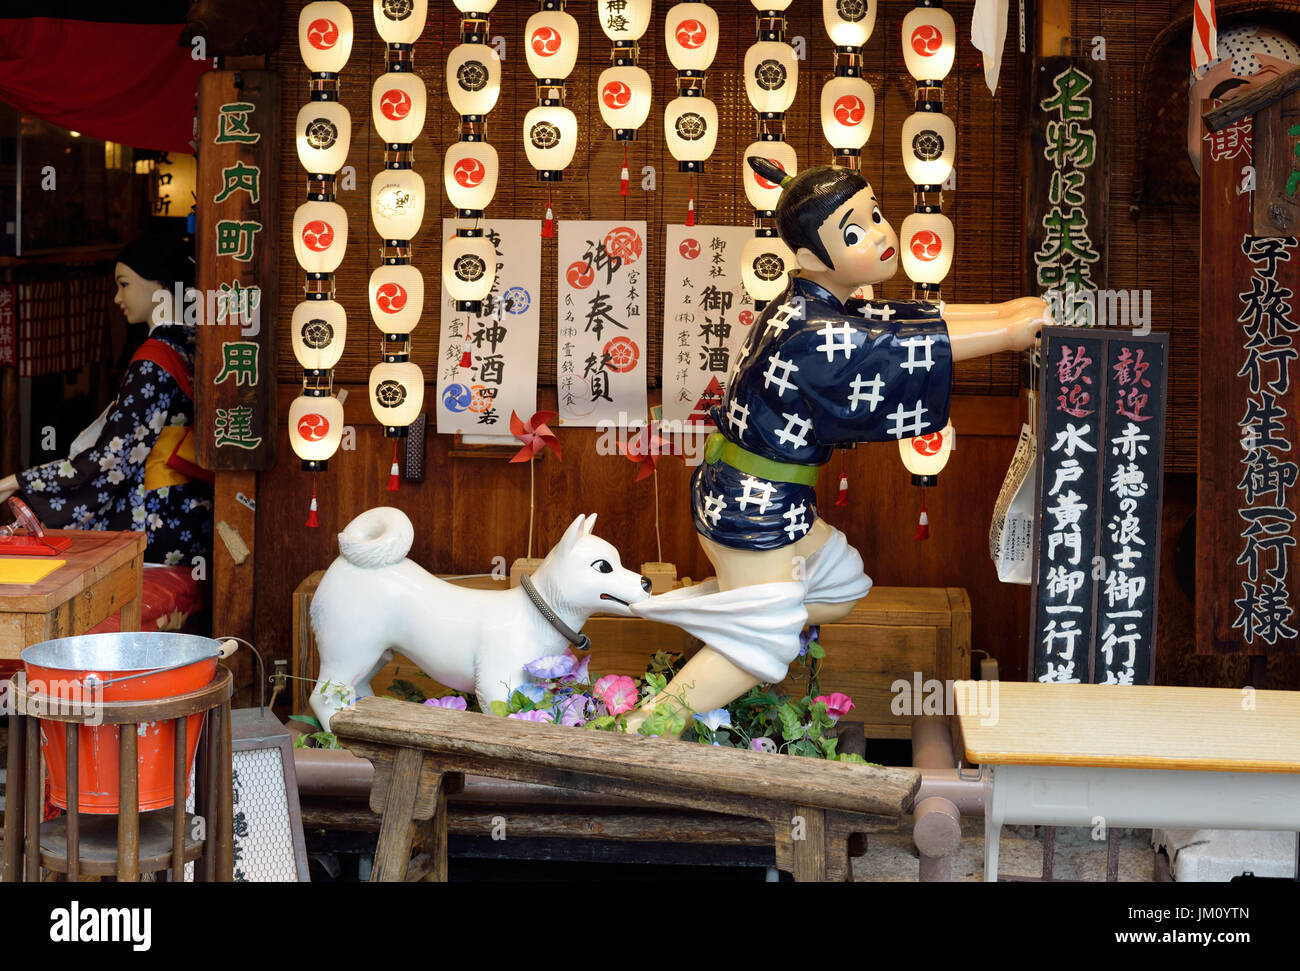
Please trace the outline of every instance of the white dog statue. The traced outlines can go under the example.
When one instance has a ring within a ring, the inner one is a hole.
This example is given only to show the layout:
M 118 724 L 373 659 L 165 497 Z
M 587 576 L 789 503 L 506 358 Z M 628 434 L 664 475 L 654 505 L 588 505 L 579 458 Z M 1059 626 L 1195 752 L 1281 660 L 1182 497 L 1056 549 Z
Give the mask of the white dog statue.
M 397 651 L 434 679 L 454 689 L 476 693 L 481 709 L 489 712 L 492 700 L 507 700 L 511 691 L 532 680 L 523 667 L 538 658 L 563 653 L 567 645 L 588 646 L 580 629 L 590 615 L 599 612 L 631 617 L 629 605 L 648 599 L 651 581 L 622 567 L 617 549 L 592 534 L 597 516 L 577 516 L 526 585 L 500 591 L 465 588 L 438 579 L 407 558 L 415 534 L 408 516 L 393 507 L 378 507 L 359 514 L 339 535 L 340 554 L 322 578 L 309 610 L 320 659 L 319 678 L 311 697 L 312 708 L 326 731 L 334 713 L 352 702 L 352 697 L 372 694 L 370 681 Z

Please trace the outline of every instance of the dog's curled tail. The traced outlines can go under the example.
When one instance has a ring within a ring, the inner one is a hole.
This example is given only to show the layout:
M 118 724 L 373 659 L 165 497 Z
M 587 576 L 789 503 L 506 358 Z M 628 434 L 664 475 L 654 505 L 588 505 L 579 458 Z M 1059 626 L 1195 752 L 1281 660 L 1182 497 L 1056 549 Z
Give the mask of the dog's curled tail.
M 400 510 L 389 507 L 378 507 L 363 512 L 351 521 L 338 536 L 340 553 L 349 562 L 361 568 L 380 568 L 401 562 L 408 554 L 414 539 L 414 531 L 410 519 Z

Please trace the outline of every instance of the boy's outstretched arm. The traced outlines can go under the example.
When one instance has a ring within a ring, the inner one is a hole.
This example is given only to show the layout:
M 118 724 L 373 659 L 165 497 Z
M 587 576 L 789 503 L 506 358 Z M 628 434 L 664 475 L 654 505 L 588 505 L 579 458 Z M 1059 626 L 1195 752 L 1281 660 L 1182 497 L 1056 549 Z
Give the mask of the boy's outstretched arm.
M 1021 350 L 1032 345 L 1041 327 L 1053 323 L 1046 301 L 1037 297 L 1025 297 L 997 304 L 944 304 L 943 315 L 946 322 L 954 361 L 964 360 L 1007 350 Z

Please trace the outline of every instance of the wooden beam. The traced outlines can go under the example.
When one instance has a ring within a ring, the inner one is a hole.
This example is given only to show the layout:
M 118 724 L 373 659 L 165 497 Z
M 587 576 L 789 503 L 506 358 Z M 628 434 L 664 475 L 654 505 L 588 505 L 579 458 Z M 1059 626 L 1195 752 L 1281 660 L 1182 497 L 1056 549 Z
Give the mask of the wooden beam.
M 1295 68 L 1262 85 L 1252 88 L 1247 92 L 1203 113 L 1202 118 L 1210 132 L 1217 132 L 1266 107 L 1285 98 L 1288 94 L 1300 90 L 1300 68 Z
M 1038 0 L 1038 21 L 1039 31 L 1038 54 L 1039 58 L 1060 56 L 1068 51 L 1063 50 L 1063 43 L 1071 34 L 1072 12 L 1072 0 Z

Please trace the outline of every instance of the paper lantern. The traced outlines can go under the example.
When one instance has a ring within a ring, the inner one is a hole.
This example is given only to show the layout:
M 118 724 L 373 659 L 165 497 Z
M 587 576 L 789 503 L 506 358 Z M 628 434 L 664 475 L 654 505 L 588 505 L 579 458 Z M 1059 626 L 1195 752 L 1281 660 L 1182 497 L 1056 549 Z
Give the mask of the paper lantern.
M 869 139 L 874 121 L 875 97 L 871 85 L 862 77 L 834 77 L 824 85 L 821 93 L 820 112 L 824 137 L 836 149 L 860 150 Z
M 455 8 L 462 13 L 479 13 L 486 14 L 490 12 L 496 4 L 497 0 L 453 0 Z
M 386 43 L 410 45 L 417 41 L 425 26 L 427 17 L 428 0 L 373 0 L 373 14 L 377 32 Z
M 345 252 L 348 232 L 348 217 L 342 206 L 334 202 L 310 201 L 299 206 L 295 212 L 292 228 L 294 252 L 299 265 L 308 273 L 333 273 L 340 264 Z
M 751 156 L 766 158 L 781 166 L 786 173 L 793 176 L 797 173 L 797 158 L 795 149 L 791 144 L 783 141 L 757 141 L 747 146 L 741 155 L 741 168 L 746 197 L 752 207 L 761 212 L 774 211 L 781 192 L 779 184 L 768 181 L 752 169 L 745 160 Z
M 701 164 L 713 151 L 717 140 L 719 123 L 717 109 L 713 102 L 707 98 L 682 96 L 672 100 L 664 110 L 664 127 L 666 143 L 673 157 L 679 161 L 679 171 L 696 172 L 701 171 Z
M 576 149 L 577 139 L 577 121 L 572 111 L 559 105 L 546 105 L 533 108 L 525 116 L 523 130 L 525 152 L 530 164 L 544 181 L 559 181 L 563 170 L 571 163 Z
M 385 334 L 409 334 L 418 323 L 423 310 L 425 291 L 423 275 L 415 266 L 408 264 L 382 265 L 372 272 L 369 282 L 369 302 L 372 319 L 379 330 Z
M 950 422 L 941 431 L 913 438 L 900 439 L 898 443 L 903 464 L 913 476 L 913 484 L 920 486 L 932 486 L 936 484 L 936 478 L 946 465 L 955 443 L 955 430 Z
M 793 0 L 751 0 L 752 5 L 760 12 L 772 10 L 781 11 L 787 10 Z
M 917 103 L 917 111 L 904 120 L 901 132 L 901 147 L 905 170 L 910 180 L 917 186 L 942 186 L 952 171 L 955 154 L 956 130 L 953 120 L 942 113 L 942 105 L 937 102 L 922 101 Z
M 787 273 L 797 268 L 795 254 L 776 236 L 757 236 L 747 241 L 742 250 L 741 259 L 742 283 L 749 294 L 757 301 L 770 301 L 781 295 L 787 284 Z
M 377 132 L 383 141 L 390 144 L 410 144 L 416 141 L 424 127 L 427 104 L 427 95 L 424 82 L 418 75 L 408 72 L 386 72 L 378 77 L 372 87 L 372 118 Z
M 899 234 L 902 262 L 905 273 L 915 283 L 937 285 L 946 277 L 951 266 L 954 249 L 954 228 L 950 218 L 937 211 L 937 207 L 926 206 L 927 211 L 910 214 L 903 221 Z
M 579 30 L 577 20 L 571 15 L 559 9 L 534 13 L 527 21 L 524 34 L 526 59 L 530 71 L 536 78 L 559 80 L 567 78 L 572 72 L 576 63 L 579 44 Z
M 833 44 L 839 47 L 860 47 L 865 44 L 873 32 L 876 20 L 878 0 L 822 0 L 824 26 Z
M 499 160 L 497 150 L 485 142 L 457 142 L 448 148 L 443 161 L 444 185 L 449 201 L 459 210 L 483 211 L 495 195 L 499 176 Z
M 425 205 L 425 184 L 421 176 L 410 168 L 386 168 L 380 170 L 372 181 L 370 203 L 372 220 L 379 236 L 385 240 L 411 240 L 421 227 Z
M 353 21 L 351 12 L 345 4 L 332 0 L 308 3 L 300 12 L 298 31 L 300 55 L 309 72 L 337 74 L 346 64 L 350 55 L 353 39 Z
M 642 127 L 648 117 L 652 99 L 651 80 L 649 75 L 644 69 L 633 66 L 616 66 L 605 69 L 600 75 L 597 86 L 599 110 L 604 124 L 618 132 L 633 132 Z
M 719 38 L 719 22 L 717 13 L 705 3 L 691 2 L 677 4 L 668 11 L 665 22 L 665 36 L 669 60 L 678 71 L 706 71 L 716 56 Z
M 492 242 L 484 236 L 457 235 L 446 242 L 443 247 L 442 272 L 443 284 L 447 294 L 456 301 L 456 310 L 477 312 L 481 307 L 481 303 L 489 294 L 495 281 L 496 255 Z
M 344 162 L 350 147 L 351 119 L 349 111 L 337 101 L 311 101 L 303 106 L 298 113 L 295 127 L 297 153 L 300 163 L 308 173 L 330 175 L 336 174 Z
M 761 41 L 751 46 L 747 51 L 744 62 L 745 89 L 748 99 L 756 111 L 782 113 L 788 110 L 794 99 L 798 81 L 798 64 L 791 45 L 774 41 Z
M 597 0 L 597 16 L 602 30 L 611 41 L 637 41 L 644 35 L 648 27 L 652 12 L 652 0 Z
M 459 115 L 485 115 L 496 106 L 500 94 L 501 80 L 501 63 L 496 51 L 487 44 L 461 44 L 454 48 L 448 56 L 446 68 L 446 86 L 448 97 Z
M 902 38 L 904 59 L 908 73 L 918 81 L 942 81 L 950 72 L 954 62 L 956 46 L 956 27 L 952 16 L 940 6 L 938 0 L 921 0 L 921 4 L 908 12 L 902 21 Z
M 407 427 L 418 418 L 423 406 L 424 390 L 424 378 L 419 366 L 408 360 L 399 360 L 405 355 L 395 355 L 396 360 L 386 360 L 375 366 L 370 373 L 369 386 L 372 410 L 376 418 L 389 435 Z
M 297 304 L 292 313 L 290 324 L 290 336 L 295 356 L 300 366 L 306 371 L 324 371 L 333 368 L 341 357 L 346 342 L 346 315 L 342 305 L 331 299 L 307 299 Z
M 339 449 L 345 424 L 343 404 L 325 389 L 309 389 L 293 400 L 289 409 L 288 424 L 290 442 L 294 452 L 303 461 L 305 469 L 314 471 L 324 469 L 324 463 Z

